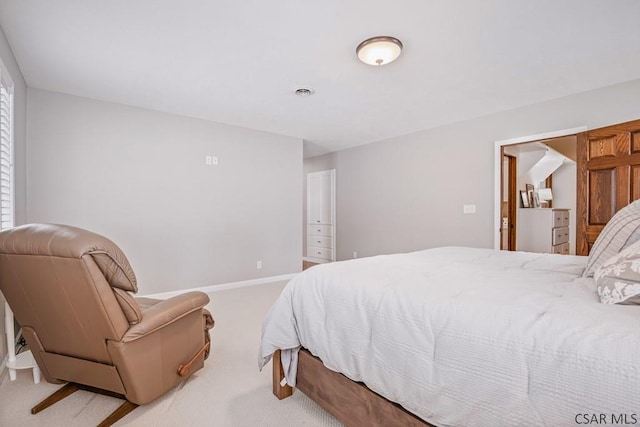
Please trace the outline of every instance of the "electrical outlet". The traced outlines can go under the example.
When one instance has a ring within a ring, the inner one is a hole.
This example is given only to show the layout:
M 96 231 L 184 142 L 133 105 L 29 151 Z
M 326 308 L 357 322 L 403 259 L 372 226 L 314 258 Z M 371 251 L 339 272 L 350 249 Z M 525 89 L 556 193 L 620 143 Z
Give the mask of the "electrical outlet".
M 256 268 L 258 269 L 262 269 L 262 261 L 260 260 L 258 260 L 256 264 Z
M 354 259 L 358 258 L 358 254 L 357 251 L 354 251 L 353 253 L 353 257 Z

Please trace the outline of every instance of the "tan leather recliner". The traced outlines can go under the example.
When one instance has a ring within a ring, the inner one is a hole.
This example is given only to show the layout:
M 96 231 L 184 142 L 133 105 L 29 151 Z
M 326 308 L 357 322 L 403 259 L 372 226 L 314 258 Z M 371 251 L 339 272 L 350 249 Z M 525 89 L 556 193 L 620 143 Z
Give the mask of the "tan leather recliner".
M 136 277 L 125 255 L 113 242 L 102 236 L 76 227 L 48 224 L 29 224 L 0 233 L 0 288 L 22 328 L 24 336 L 46 380 L 53 383 L 70 382 L 66 386 L 32 409 L 32 413 L 38 412 L 78 389 L 89 387 L 123 398 L 127 401 L 104 422 L 109 425 L 139 405 L 149 403 L 183 381 L 185 377 L 203 367 L 209 348 L 208 329 L 213 326 L 213 320 L 204 307 L 210 300 L 203 292 L 190 292 L 165 300 L 132 297 L 129 292 L 137 292 Z

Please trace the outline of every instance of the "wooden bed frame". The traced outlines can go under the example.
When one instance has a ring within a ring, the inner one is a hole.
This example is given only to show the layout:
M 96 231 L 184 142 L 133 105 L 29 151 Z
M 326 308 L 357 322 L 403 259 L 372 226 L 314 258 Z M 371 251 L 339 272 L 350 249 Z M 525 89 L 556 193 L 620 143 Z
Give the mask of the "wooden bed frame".
M 631 173 L 640 169 L 640 120 L 629 122 L 577 134 L 578 167 L 577 194 L 582 202 L 577 205 L 577 255 L 587 255 L 603 227 L 616 212 L 634 200 L 640 200 L 640 190 L 637 185 L 637 173 L 630 179 Z M 392 425 L 434 427 L 401 407 L 370 390 L 364 384 L 355 382 L 341 374 L 327 369 L 320 360 L 304 349 L 300 349 L 299 356 L 296 387 L 347 426 L 387 426 Z M 280 400 L 292 395 L 293 388 L 279 385 L 284 376 L 279 349 L 273 354 L 273 393 Z M 590 194 L 597 194 L 598 198 L 590 199 Z M 588 222 L 594 216 L 594 225 Z M 610 191 L 613 184 L 616 191 Z M 592 173 L 595 178 L 588 178 Z M 604 187 L 610 189 L 603 192 Z M 603 201 L 604 196 L 610 198 Z M 616 203 L 610 201 L 611 196 Z
M 345 376 L 326 368 L 320 359 L 314 356 L 304 348 L 299 351 L 298 359 L 297 380 L 296 388 L 313 400 L 347 426 L 381 426 L 399 425 L 409 427 L 434 427 L 406 410 L 396 403 L 390 401 L 369 389 L 362 383 L 352 381 Z M 272 358 L 273 374 L 273 394 L 280 400 L 292 395 L 293 389 L 289 385 L 281 386 L 281 382 L 284 377 L 284 371 L 281 363 L 280 350 L 276 350 Z

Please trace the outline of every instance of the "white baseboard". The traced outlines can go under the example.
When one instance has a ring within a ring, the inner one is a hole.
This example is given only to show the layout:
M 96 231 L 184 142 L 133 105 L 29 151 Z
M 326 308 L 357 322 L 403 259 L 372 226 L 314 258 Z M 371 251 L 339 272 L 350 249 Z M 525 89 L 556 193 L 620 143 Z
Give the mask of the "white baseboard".
M 234 289 L 251 286 L 289 280 L 297 275 L 299 273 L 288 274 L 248 280 L 208 286 L 174 291 L 153 294 L 141 295 L 137 295 L 139 296 L 152 298 L 165 299 L 173 297 L 190 291 L 213 292 Z

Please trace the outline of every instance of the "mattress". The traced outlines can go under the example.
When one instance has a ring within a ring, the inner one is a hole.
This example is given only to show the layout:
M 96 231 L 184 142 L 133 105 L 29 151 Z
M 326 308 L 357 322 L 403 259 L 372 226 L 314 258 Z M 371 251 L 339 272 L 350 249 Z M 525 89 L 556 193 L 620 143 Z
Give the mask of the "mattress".
M 366 384 L 369 388 L 427 421 L 438 426 L 546 425 L 551 426 L 574 425 L 588 416 L 603 414 L 609 422 L 621 414 L 627 414 L 627 419 L 640 410 L 640 306 L 604 305 L 598 301 L 593 278 L 581 278 L 587 257 L 447 247 L 404 254 L 385 255 L 316 266 L 301 273 L 289 282 L 265 319 L 258 361 L 260 369 L 268 362 L 276 349 L 281 349 L 286 382 L 295 386 L 297 352 L 301 345 L 321 359 L 326 367 Z

